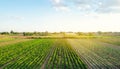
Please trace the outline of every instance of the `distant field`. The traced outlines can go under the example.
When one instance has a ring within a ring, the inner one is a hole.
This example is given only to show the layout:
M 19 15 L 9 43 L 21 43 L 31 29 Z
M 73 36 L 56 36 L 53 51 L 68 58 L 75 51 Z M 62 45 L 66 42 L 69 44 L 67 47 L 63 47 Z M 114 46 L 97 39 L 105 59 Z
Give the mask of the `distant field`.
M 0 69 L 120 69 L 120 37 L 99 37 L 95 38 L 87 37 L 83 38 L 83 37 L 78 39 L 74 38 L 73 40 L 73 38 L 55 39 L 45 38 L 47 39 L 26 39 L 13 37 L 15 38 L 8 36 L 0 36 Z

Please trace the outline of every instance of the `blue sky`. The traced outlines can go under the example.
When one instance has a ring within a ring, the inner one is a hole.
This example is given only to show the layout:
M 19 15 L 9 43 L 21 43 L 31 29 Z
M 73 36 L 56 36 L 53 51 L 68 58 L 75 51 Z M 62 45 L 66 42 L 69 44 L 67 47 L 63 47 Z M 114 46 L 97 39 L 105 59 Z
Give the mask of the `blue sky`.
M 120 31 L 120 19 L 119 21 L 120 15 L 120 1 L 118 0 L 0 0 L 0 31 L 8 31 L 12 30 L 20 32 L 27 31 L 32 31 L 30 32 L 37 31 L 52 31 L 50 32 L 57 31 L 81 31 L 85 32 L 90 31 Z

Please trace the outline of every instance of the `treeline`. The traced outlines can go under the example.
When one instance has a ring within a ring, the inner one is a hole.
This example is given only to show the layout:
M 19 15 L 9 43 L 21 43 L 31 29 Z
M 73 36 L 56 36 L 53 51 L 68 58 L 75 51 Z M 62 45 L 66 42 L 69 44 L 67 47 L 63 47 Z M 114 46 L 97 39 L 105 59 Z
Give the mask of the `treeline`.
M 77 35 L 82 36 L 80 35 L 93 36 L 120 36 L 120 32 L 103 32 L 100 31 L 96 32 L 85 32 L 87 33 L 83 32 L 76 32 Z
M 14 35 L 27 36 L 45 36 L 58 35 L 66 36 L 66 34 L 74 34 L 78 36 L 84 36 L 82 35 L 87 36 L 120 36 L 120 32 L 100 32 L 102 31 L 94 32 L 54 32 L 52 33 L 47 31 L 43 32 L 15 32 L 11 30 L 10 32 L 0 32 L 0 35 Z
M 14 35 L 27 36 L 47 36 L 51 33 L 46 32 L 48 31 L 44 32 L 17 32 L 11 31 L 9 32 L 0 32 L 1 35 Z

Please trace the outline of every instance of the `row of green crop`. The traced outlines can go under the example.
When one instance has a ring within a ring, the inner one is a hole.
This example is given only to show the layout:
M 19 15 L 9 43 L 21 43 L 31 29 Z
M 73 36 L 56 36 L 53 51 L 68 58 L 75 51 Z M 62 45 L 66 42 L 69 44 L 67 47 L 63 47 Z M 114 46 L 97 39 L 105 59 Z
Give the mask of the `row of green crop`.
M 14 45 L 5 47 L 6 48 L 1 49 L 2 53 L 0 58 L 1 60 L 0 64 L 2 65 L 0 66 L 7 65 L 2 69 L 36 69 L 37 67 L 41 68 L 40 67 L 43 63 L 47 54 L 51 48 L 53 43 L 54 43 L 54 40 L 44 39 L 40 39 L 42 40 L 36 40 L 28 41 L 23 43 L 19 43 Z M 6 63 L 7 62 L 9 63 Z
M 47 68 L 45 69 L 86 69 L 86 68 L 85 64 L 81 61 L 80 57 L 78 57 L 78 56 L 70 46 L 65 40 L 62 39 L 56 42 L 54 50 L 49 58 L 48 62 L 47 62 L 45 67 Z
M 22 51 L 28 47 L 30 47 L 30 45 L 32 46 L 33 45 L 37 42 L 35 41 L 29 41 L 27 42 L 22 42 L 10 45 L 5 46 L 1 46 L 0 49 L 0 53 L 1 51 L 0 56 L 0 67 L 9 62 L 13 59 L 19 57 L 19 55 L 25 54 L 24 53 L 24 51 Z M 30 44 L 31 42 L 33 44 Z
M 118 69 L 120 64 L 120 49 L 117 49 L 113 47 L 110 47 L 108 43 L 108 45 L 103 43 L 101 43 L 97 41 L 89 39 L 78 39 L 74 40 L 68 40 L 72 46 L 75 51 L 79 54 L 84 61 L 85 62 L 87 63 L 89 68 L 96 69 L 102 68 L 104 69 L 108 68 L 109 69 Z

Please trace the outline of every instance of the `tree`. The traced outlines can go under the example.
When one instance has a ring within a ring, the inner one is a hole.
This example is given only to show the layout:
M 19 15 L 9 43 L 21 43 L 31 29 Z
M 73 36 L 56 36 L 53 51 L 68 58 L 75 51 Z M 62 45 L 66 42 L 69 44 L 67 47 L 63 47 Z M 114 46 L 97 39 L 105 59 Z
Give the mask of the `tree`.
M 3 35 L 8 35 L 10 33 L 8 32 L 1 32 L 0 34 Z
M 14 31 L 12 30 L 11 29 L 10 34 L 14 34 Z
M 27 33 L 23 32 L 23 36 L 26 36 L 26 34 Z

